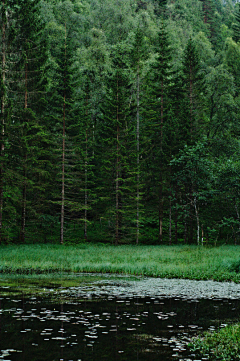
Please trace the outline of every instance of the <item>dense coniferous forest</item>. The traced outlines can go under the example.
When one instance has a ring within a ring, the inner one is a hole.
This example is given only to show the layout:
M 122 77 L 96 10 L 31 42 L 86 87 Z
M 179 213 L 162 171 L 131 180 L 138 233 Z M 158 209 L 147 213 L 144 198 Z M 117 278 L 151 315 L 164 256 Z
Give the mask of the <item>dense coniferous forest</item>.
M 65 243 L 89 242 L 164 244 L 206 244 L 239 243 L 240 227 L 240 3 L 230 0 L 41 0 L 1 0 L 0 87 L 1 99 L 0 130 L 0 238 L 2 243 L 44 242 Z

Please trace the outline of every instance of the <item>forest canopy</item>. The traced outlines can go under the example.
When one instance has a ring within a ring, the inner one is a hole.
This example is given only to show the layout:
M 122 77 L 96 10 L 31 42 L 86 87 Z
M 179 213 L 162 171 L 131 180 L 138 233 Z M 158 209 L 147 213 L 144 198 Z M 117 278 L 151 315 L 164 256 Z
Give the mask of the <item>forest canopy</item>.
M 0 129 L 0 243 L 42 242 L 65 243 L 91 242 L 166 244 L 207 244 L 238 243 L 240 234 L 240 31 L 240 2 L 229 0 L 82 0 L 2 0 L 0 6 L 1 31 L 0 52 L 0 92 L 1 96 Z

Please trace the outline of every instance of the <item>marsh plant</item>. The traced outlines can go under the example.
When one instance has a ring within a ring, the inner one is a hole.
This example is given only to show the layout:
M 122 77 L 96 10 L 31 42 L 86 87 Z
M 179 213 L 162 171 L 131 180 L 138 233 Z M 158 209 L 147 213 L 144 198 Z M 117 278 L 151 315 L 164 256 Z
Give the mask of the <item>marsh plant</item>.
M 196 337 L 191 345 L 192 349 L 208 357 L 209 361 L 210 360 L 233 361 L 240 360 L 240 324 L 233 324 L 219 330 L 220 331 L 209 332 L 205 333 L 203 337 Z
M 80 244 L 75 246 L 47 245 L 36 245 L 0 246 L 0 273 L 19 273 L 23 274 L 61 272 L 71 272 L 76 273 L 83 272 L 114 273 L 123 274 L 142 275 L 156 277 L 204 280 L 210 279 L 220 281 L 232 281 L 239 282 L 240 278 L 237 265 L 240 259 L 240 248 L 236 246 L 207 247 L 195 246 L 133 246 L 127 245 L 118 247 L 107 245 Z

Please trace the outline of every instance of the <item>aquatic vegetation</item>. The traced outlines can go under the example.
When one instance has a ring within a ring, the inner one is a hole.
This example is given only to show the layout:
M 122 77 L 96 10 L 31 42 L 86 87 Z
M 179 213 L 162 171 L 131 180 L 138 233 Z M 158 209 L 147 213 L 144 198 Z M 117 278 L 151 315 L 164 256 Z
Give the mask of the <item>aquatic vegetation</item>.
M 199 352 L 204 355 L 208 357 L 209 360 L 213 360 L 232 361 L 240 360 L 240 324 L 238 323 L 236 324 L 230 325 L 217 331 L 205 333 L 202 337 L 198 337 L 194 339 L 191 345 L 192 350 Z
M 0 359 L 9 359 L 16 361 L 23 359 L 27 361 L 37 360 L 44 361 L 64 359 L 77 361 L 82 360 L 95 360 L 99 359 L 107 361 L 119 360 L 126 361 L 130 360 L 149 361 L 183 361 L 196 360 L 196 351 L 189 350 L 187 346 L 191 340 L 204 330 L 216 330 L 220 325 L 225 326 L 226 318 L 230 322 L 236 322 L 240 310 L 239 297 L 226 299 L 227 294 L 223 283 L 185 280 L 165 280 L 153 278 L 124 276 L 87 274 L 81 275 L 69 275 L 72 283 L 74 278 L 79 284 L 71 287 L 67 283 L 67 275 L 59 275 L 51 280 L 50 275 L 37 275 L 39 276 L 2 275 L 3 279 L 15 280 L 19 277 L 19 295 L 15 293 L 13 286 L 0 286 L 1 302 Z M 217 294 L 223 298 L 214 299 L 201 298 L 201 283 L 208 285 L 214 290 L 220 287 L 225 292 Z M 31 290 L 38 289 L 37 293 L 26 292 L 27 288 Z M 232 283 L 233 287 L 240 290 L 240 286 Z M 48 288 L 51 283 L 53 288 Z M 192 286 L 192 292 L 188 291 Z M 177 292 L 180 297 L 176 297 Z
M 80 244 L 75 246 L 69 245 L 30 245 L 8 246 L 4 245 L 0 246 L 0 272 L 3 274 L 19 273 L 17 274 L 40 274 L 70 272 L 74 273 L 85 272 L 110 273 L 149 276 L 165 278 L 174 278 L 204 280 L 210 279 L 220 281 L 229 281 L 240 282 L 240 274 L 236 266 L 240 259 L 240 246 L 205 247 L 189 246 L 121 246 L 117 247 L 108 245 L 84 244 Z

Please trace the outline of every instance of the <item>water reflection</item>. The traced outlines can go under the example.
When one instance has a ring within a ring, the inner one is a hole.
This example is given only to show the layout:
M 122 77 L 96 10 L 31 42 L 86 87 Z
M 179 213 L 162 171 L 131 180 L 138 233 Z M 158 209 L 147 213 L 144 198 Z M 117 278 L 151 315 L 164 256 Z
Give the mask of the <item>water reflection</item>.
M 88 361 L 102 360 L 111 361 L 143 361 L 196 360 L 200 358 L 188 352 L 186 346 L 193 335 L 199 334 L 202 330 L 223 327 L 239 317 L 239 301 L 222 299 L 212 300 L 192 300 L 172 298 L 138 297 L 121 297 L 85 295 L 79 298 L 76 294 L 72 296 L 69 292 L 57 292 L 54 297 L 32 297 L 28 298 L 24 295 L 13 298 L 9 288 L 9 296 L 4 289 L 5 295 L 0 301 L 0 359 L 16 361 L 53 361 L 57 360 Z

